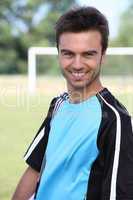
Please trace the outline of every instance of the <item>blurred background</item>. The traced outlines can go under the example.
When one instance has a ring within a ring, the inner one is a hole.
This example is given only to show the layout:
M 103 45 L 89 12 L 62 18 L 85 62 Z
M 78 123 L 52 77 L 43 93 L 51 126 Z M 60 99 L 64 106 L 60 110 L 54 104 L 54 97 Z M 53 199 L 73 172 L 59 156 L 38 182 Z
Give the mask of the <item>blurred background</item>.
M 1 159 L 0 170 L 0 200 L 9 200 L 21 175 L 26 167 L 25 163 L 22 159 L 27 147 L 31 141 L 43 120 L 45 116 L 50 101 L 53 96 L 62 92 L 65 88 L 65 83 L 61 76 L 58 65 L 57 56 L 53 55 L 48 56 L 38 55 L 36 59 L 37 75 L 37 90 L 35 95 L 30 96 L 27 91 L 28 83 L 28 61 L 28 49 L 31 47 L 55 47 L 55 39 L 54 26 L 59 16 L 70 8 L 75 5 L 87 5 L 94 6 L 104 13 L 109 22 L 110 28 L 110 40 L 109 47 L 133 47 L 133 0 L 110 0 L 109 2 L 104 0 L 65 0 L 61 1 L 57 0 L 0 0 L 0 114 L 0 122 L 0 155 Z M 133 114 L 133 56 L 131 55 L 114 56 L 110 55 L 107 58 L 102 70 L 102 80 L 104 85 L 108 87 L 127 108 L 132 116 Z

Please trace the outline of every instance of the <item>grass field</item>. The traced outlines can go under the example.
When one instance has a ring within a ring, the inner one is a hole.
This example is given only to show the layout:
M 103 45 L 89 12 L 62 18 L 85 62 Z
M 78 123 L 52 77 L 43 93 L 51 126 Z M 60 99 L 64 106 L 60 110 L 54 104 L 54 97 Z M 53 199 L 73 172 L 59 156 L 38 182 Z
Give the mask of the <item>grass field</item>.
M 65 87 L 64 80 L 59 78 L 51 77 L 42 77 L 38 78 L 37 85 L 37 92 L 36 96 L 29 96 L 27 93 L 27 77 L 21 76 L 14 76 L 10 77 L 6 76 L 1 76 L 0 79 L 0 122 L 1 120 L 0 127 L 1 132 L 0 143 L 0 156 L 1 160 L 0 169 L 0 200 L 10 200 L 13 192 L 20 177 L 26 166 L 22 158 L 27 146 L 30 142 L 44 118 L 51 98 L 55 95 L 59 94 L 63 91 Z M 133 116 L 133 77 L 103 77 L 102 80 L 105 86 L 107 86 L 128 109 Z

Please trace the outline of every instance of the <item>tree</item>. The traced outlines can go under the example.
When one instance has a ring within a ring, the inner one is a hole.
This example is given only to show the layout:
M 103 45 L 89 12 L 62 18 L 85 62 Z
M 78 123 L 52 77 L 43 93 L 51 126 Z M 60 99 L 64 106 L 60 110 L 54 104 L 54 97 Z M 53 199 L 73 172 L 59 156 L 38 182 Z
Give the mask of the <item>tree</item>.
M 125 47 L 133 47 L 133 27 L 132 23 L 133 15 L 133 1 L 131 0 L 129 6 L 125 12 L 124 10 L 124 14 L 123 12 L 120 19 L 120 24 L 117 37 L 112 41 L 111 40 L 110 46 Z M 128 74 L 132 75 L 133 73 L 133 68 L 132 66 L 133 60 L 132 56 L 115 56 L 115 60 L 113 55 L 108 58 L 108 62 L 106 63 L 107 67 L 104 69 L 104 73 L 115 74 L 119 74 L 128 75 Z
M 0 73 L 15 73 L 26 72 L 27 64 L 27 51 L 29 47 L 34 46 L 46 46 L 55 45 L 54 30 L 54 25 L 58 17 L 74 3 L 75 3 L 75 0 L 66 0 L 62 1 L 56 0 L 35 0 L 37 1 L 29 0 L 5 0 L 1 0 L 0 7 L 0 65 Z
M 118 34 L 117 38 L 113 41 L 113 44 L 117 44 L 115 45 L 120 46 L 132 47 L 133 45 L 133 21 L 132 23 L 133 15 L 133 1 L 131 0 L 130 1 L 130 3 L 127 10 L 123 13 L 122 14 L 120 21 L 120 25 L 119 27 Z

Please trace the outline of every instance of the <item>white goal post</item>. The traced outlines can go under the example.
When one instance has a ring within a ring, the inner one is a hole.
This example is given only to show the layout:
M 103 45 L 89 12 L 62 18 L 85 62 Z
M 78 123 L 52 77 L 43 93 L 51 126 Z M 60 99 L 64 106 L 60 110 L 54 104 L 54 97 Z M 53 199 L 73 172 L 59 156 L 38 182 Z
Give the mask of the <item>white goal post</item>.
M 35 94 L 36 92 L 36 61 L 36 56 L 39 55 L 57 55 L 58 53 L 57 48 L 55 47 L 30 47 L 28 51 L 28 88 L 29 94 Z M 133 55 L 133 47 L 111 47 L 107 49 L 107 55 Z

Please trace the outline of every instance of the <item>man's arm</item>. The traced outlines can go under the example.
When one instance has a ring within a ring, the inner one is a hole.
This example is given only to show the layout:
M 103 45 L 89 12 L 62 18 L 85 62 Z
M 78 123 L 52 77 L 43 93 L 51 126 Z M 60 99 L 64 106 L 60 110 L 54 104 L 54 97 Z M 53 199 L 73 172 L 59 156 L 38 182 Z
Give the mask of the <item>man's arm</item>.
M 35 191 L 37 182 L 39 177 L 39 173 L 29 166 L 24 173 L 18 184 L 14 194 L 12 198 L 12 200 L 28 200 L 32 195 Z

